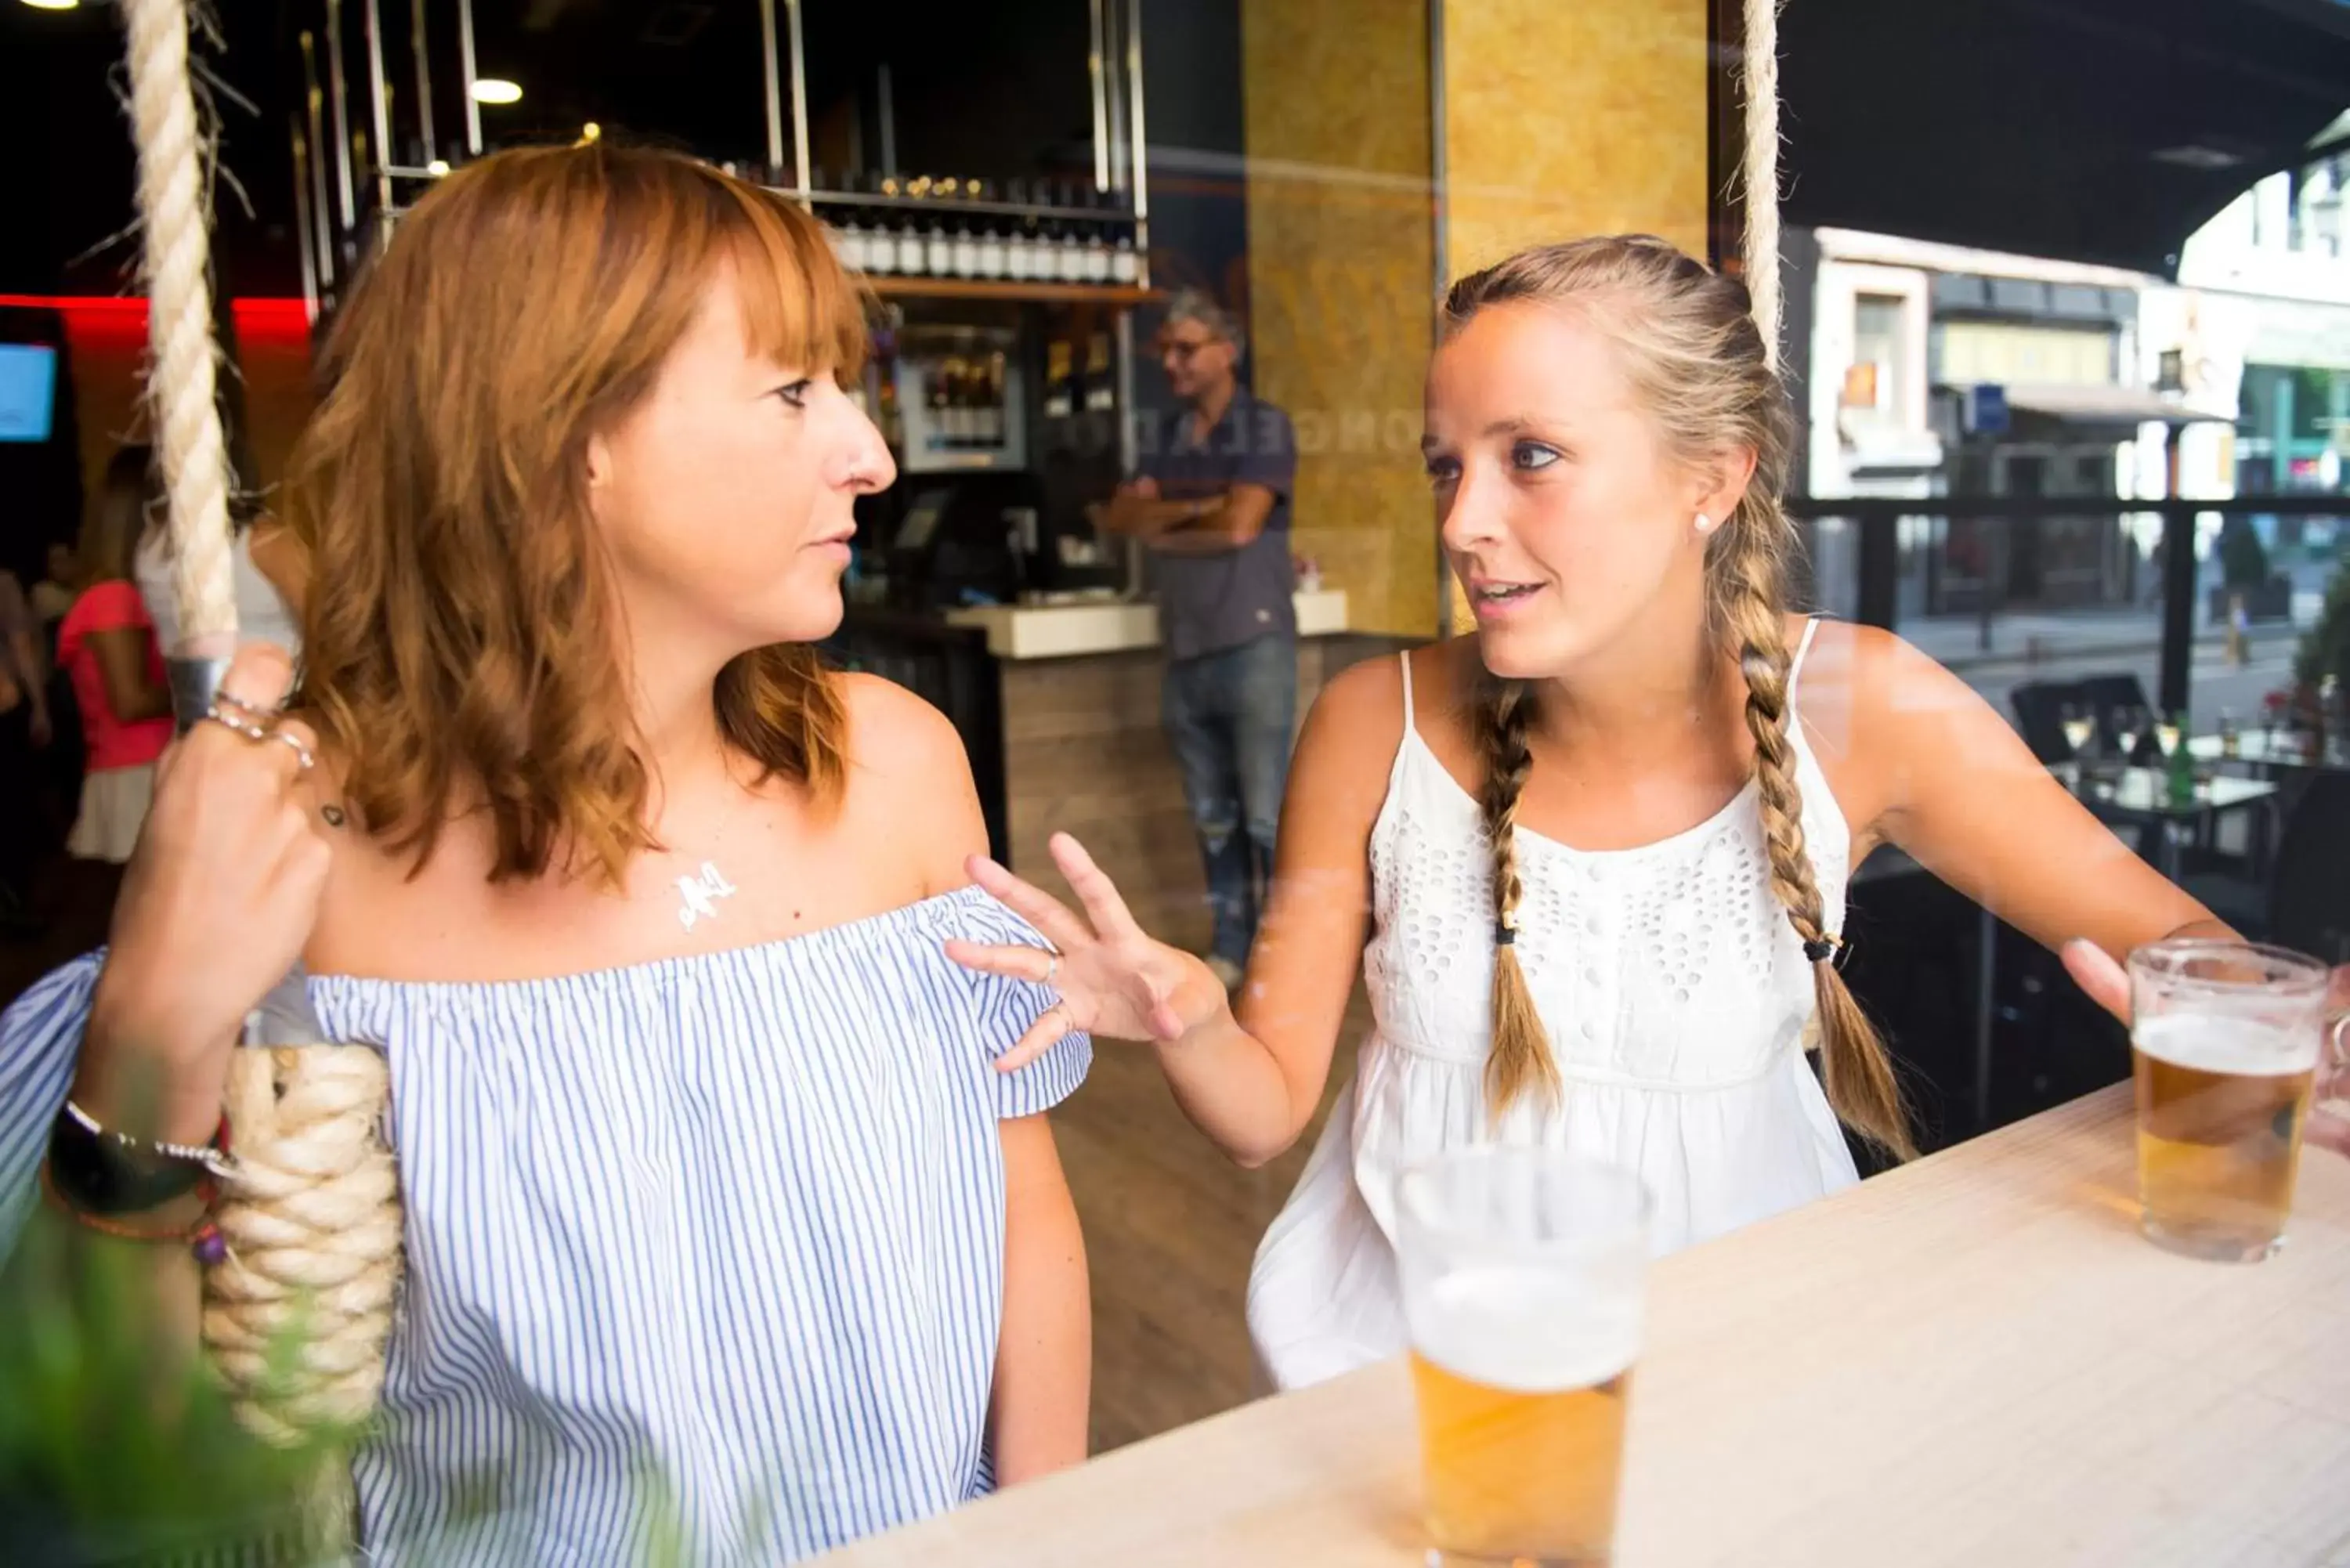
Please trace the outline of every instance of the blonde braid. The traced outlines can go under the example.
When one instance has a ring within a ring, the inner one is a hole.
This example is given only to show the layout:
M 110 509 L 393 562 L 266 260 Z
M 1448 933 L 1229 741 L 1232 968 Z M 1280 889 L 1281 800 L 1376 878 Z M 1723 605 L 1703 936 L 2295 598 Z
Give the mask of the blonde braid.
M 1802 802 L 1788 728 L 1796 722 L 1787 702 L 1791 657 L 1786 644 L 1777 553 L 1769 545 L 1776 532 L 1757 514 L 1776 509 L 1776 503 L 1750 493 L 1721 535 L 1718 560 L 1723 586 L 1716 597 L 1747 687 L 1744 718 L 1755 749 L 1755 771 L 1772 892 L 1784 909 L 1813 965 L 1825 1090 L 1838 1116 L 1862 1136 L 1900 1159 L 1914 1158 L 1916 1151 L 1896 1078 L 1884 1044 L 1845 984 L 1835 961 L 1841 937 L 1825 929 L 1823 908 L 1802 826 Z
M 1494 913 L 1494 954 L 1492 987 L 1492 1038 L 1485 1075 L 1489 1116 L 1495 1121 L 1525 1094 L 1533 1093 L 1547 1108 L 1557 1106 L 1563 1084 L 1516 951 L 1517 919 L 1523 887 L 1516 858 L 1515 817 L 1532 762 L 1528 737 L 1536 702 L 1530 684 L 1482 675 L 1472 726 L 1483 765 L 1479 796 L 1483 826 L 1492 848 Z

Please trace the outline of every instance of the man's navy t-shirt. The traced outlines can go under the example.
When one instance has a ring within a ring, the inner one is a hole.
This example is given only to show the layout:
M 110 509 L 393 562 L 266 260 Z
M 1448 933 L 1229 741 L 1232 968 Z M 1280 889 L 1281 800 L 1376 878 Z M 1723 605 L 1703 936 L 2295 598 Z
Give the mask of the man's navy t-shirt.
M 1186 659 L 1238 647 L 1268 635 L 1295 636 L 1290 531 L 1296 455 L 1292 422 L 1281 410 L 1240 388 L 1204 441 L 1193 441 L 1191 411 L 1180 410 L 1145 431 L 1145 449 L 1139 453 L 1138 472 L 1155 481 L 1164 500 L 1184 500 L 1221 493 L 1240 483 L 1261 485 L 1274 493 L 1274 503 L 1259 536 L 1237 550 L 1200 556 L 1154 551 L 1152 560 L 1163 644 L 1170 659 Z

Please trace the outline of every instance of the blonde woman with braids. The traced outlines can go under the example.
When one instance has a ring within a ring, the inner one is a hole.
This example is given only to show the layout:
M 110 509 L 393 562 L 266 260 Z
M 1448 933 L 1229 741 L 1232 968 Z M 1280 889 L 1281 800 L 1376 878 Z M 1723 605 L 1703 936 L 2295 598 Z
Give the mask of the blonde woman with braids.
M 1089 1045 L 1075 1033 L 1011 1073 L 992 1070 L 1051 1002 L 1038 987 L 972 975 L 942 956 L 946 940 L 1038 940 L 963 874 L 985 834 L 962 747 L 946 720 L 896 686 L 827 671 L 809 645 L 838 626 L 855 501 L 894 477 L 882 439 L 844 392 L 866 342 L 859 297 L 802 209 L 698 162 L 603 143 L 497 153 L 435 184 L 345 303 L 327 354 L 328 391 L 295 455 L 285 515 L 304 553 L 304 681 L 282 717 L 290 672 L 282 653 L 248 649 L 224 676 L 223 707 L 169 752 L 107 952 L 50 975 L 0 1020 L 0 1251 L 26 1220 L 151 1257 L 160 1322 L 191 1321 L 207 1264 L 206 1348 L 231 1380 L 257 1357 L 224 1333 L 223 1275 L 286 1227 L 252 1171 L 316 1097 L 377 1085 L 399 1209 L 380 1154 L 349 1142 L 358 1229 L 405 1253 L 398 1307 L 318 1371 L 381 1397 L 353 1465 L 359 1555 L 371 1563 L 789 1562 L 1080 1459 L 1087 1432 L 1088 1315 L 1083 1247 L 1043 1112 L 1082 1081 Z M 271 1099 L 239 1027 L 298 957 L 328 1049 Z M 157 1190 L 151 1169 L 215 1136 L 224 1091 L 260 1153 L 225 1179 L 249 1202 L 203 1231 L 198 1195 Z M 131 1138 L 104 1168 L 87 1122 Z M 303 1324 L 297 1293 L 273 1326 Z
M 1654 1194 L 1659 1247 L 1694 1243 L 1855 1182 L 1839 1122 L 1898 1158 L 1912 1147 L 1894 1070 L 1836 971 L 1849 868 L 1888 842 L 2052 946 L 2084 938 L 2108 955 L 2211 919 L 2128 851 L 2038 766 L 2007 725 L 1957 680 L 1886 632 L 1790 617 L 1782 599 L 1792 416 L 1740 286 L 1653 238 L 1603 238 L 1525 252 L 1455 286 L 1428 383 L 1425 448 L 1448 557 L 1475 611 L 1478 634 L 1356 667 L 1328 685 L 1305 724 L 1282 824 L 1272 900 L 1235 1013 L 1200 962 L 1145 936 L 1077 844 L 1055 845 L 1086 919 L 992 866 L 977 874 L 1062 950 L 1057 965 L 1013 948 L 954 950 L 980 969 L 1055 982 L 1062 1002 L 1028 1044 L 1071 1026 L 1150 1043 L 1186 1114 L 1236 1160 L 1255 1166 L 1294 1143 L 1319 1102 L 1358 961 L 1377 1024 L 1310 1163 L 1259 1251 L 1249 1295 L 1252 1335 L 1273 1379 L 1295 1386 L 1399 1351 L 1405 1342 L 1388 1227 L 1399 1168 L 1440 1149 L 1491 1138 L 1555 1143 L 1637 1169 Z

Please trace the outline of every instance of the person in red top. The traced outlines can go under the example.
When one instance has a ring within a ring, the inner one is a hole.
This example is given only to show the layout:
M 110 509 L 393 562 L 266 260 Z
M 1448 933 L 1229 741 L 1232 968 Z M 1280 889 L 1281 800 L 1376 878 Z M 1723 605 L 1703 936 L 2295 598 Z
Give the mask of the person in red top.
M 149 612 L 133 578 L 132 559 L 151 504 L 160 504 L 150 449 L 136 445 L 120 450 L 109 464 L 104 489 L 86 521 L 79 549 L 81 588 L 60 628 L 57 659 L 69 676 L 81 714 L 88 767 L 76 821 L 66 847 L 74 857 L 120 865 L 129 859 L 152 796 L 154 765 L 173 733 L 165 670 Z

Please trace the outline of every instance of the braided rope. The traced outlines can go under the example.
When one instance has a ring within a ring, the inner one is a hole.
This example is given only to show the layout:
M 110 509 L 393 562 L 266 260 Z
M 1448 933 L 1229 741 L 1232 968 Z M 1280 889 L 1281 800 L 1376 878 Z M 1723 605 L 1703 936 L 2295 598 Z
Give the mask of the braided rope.
M 381 1057 L 365 1048 L 324 1045 L 274 1051 L 242 1049 L 232 1057 L 227 1094 L 238 1147 L 217 1220 L 230 1251 L 206 1272 L 203 1335 L 244 1421 L 267 1439 L 290 1444 L 321 1425 L 344 1426 L 364 1418 L 378 1397 L 400 1260 L 400 1216 L 393 1163 L 375 1132 L 389 1086 Z M 153 362 L 150 380 L 168 506 L 175 597 L 192 649 L 224 653 L 236 628 L 228 507 L 229 469 L 217 405 L 202 137 L 190 83 L 187 0 L 124 0 Z M 348 1481 L 323 1478 L 322 1494 L 348 1518 Z M 295 1346 L 290 1370 L 273 1376 L 270 1360 Z
M 240 1145 L 217 1216 L 229 1254 L 206 1272 L 203 1330 L 215 1366 L 250 1428 L 273 1441 L 290 1444 L 317 1427 L 356 1424 L 370 1412 L 381 1386 L 392 1303 L 400 1272 L 400 1216 L 394 1161 L 375 1136 L 389 1079 L 381 1056 L 367 1048 L 326 1045 L 238 1051 L 229 1077 L 228 1111 Z M 299 1324 L 291 1366 L 279 1364 L 286 1328 Z
M 1742 258 L 1754 318 L 1763 341 L 1766 365 L 1775 370 L 1780 364 L 1783 289 L 1780 253 L 1779 178 L 1780 115 L 1777 44 L 1777 0 L 1744 0 L 1743 95 L 1744 99 L 1744 223 Z
M 228 518 L 229 469 L 217 407 L 201 134 L 190 84 L 185 0 L 125 0 L 131 109 L 138 151 L 138 182 L 153 360 L 150 389 L 155 406 L 157 441 L 168 501 L 175 595 L 189 638 L 234 633 L 236 625 Z

